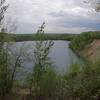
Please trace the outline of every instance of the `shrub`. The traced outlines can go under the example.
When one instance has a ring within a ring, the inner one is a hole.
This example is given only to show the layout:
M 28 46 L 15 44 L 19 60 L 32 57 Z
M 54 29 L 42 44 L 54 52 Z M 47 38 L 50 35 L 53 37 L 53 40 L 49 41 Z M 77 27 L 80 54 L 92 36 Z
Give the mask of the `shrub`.
M 75 38 L 73 39 L 69 46 L 70 46 L 70 48 L 76 51 L 78 51 L 84 48 L 95 39 L 100 39 L 100 32 L 85 32 L 80 34 Z

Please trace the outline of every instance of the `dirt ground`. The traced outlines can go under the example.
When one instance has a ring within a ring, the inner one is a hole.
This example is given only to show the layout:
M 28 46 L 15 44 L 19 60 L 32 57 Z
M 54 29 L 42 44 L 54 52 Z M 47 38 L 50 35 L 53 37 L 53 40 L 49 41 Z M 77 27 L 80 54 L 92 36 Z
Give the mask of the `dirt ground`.
M 98 39 L 95 40 L 82 51 L 82 52 L 84 55 L 84 56 L 88 58 L 94 63 L 97 61 L 100 61 L 100 39 L 96 40 Z

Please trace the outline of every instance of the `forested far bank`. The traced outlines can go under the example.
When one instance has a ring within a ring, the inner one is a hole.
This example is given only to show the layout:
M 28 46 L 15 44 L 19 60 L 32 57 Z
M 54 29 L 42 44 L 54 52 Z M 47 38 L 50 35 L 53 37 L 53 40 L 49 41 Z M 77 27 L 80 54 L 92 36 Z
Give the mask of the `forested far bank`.
M 40 40 L 42 38 L 40 37 L 36 35 L 34 34 L 36 33 L 30 34 L 12 34 L 4 33 L 0 33 L 0 37 L 2 38 L 3 36 L 6 37 L 12 38 L 12 40 L 16 42 L 27 41 L 31 41 Z M 42 37 L 43 40 L 66 40 L 70 41 L 78 35 L 76 34 L 67 34 L 69 33 L 63 34 L 48 34 L 48 33 L 43 36 L 45 37 Z M 5 41 L 7 41 L 6 39 Z
M 72 48 L 73 50 L 74 48 L 74 46 L 79 44 L 77 44 L 77 43 L 81 42 L 81 40 L 84 40 L 86 42 L 81 45 L 80 43 L 81 47 L 82 46 L 86 43 L 93 41 L 91 40 L 93 39 L 97 39 L 95 38 L 99 39 L 100 37 L 100 32 L 98 31 L 92 31 L 90 32 L 83 32 L 79 34 L 65 33 L 56 34 L 54 33 L 55 34 L 51 33 L 53 34 L 47 33 L 43 36 L 45 37 L 42 37 L 43 40 L 62 40 L 73 41 L 73 44 L 75 42 L 76 43 Z M 10 33 L 12 34 L 8 33 L 0 33 L 0 38 L 1 38 L 5 37 L 5 41 L 8 41 L 10 37 L 11 40 L 10 41 L 20 42 L 23 41 L 31 41 L 40 40 L 42 38 L 40 37 L 36 35 L 34 34 L 36 33 L 30 34 L 16 34 Z M 80 39 L 80 40 L 79 42 L 79 37 Z M 81 48 L 80 45 L 79 48 Z

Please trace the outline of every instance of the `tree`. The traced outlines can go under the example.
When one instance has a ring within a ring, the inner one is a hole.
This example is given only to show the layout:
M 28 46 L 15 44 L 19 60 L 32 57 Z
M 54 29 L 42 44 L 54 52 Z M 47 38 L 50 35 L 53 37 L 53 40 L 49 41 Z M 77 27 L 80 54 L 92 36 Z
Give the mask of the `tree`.
M 95 10 L 95 11 L 100 12 L 100 0 L 85 0 L 84 2 L 91 5 Z
M 7 65 L 6 61 L 7 63 L 7 59 L 6 50 L 4 48 L 4 43 L 5 37 L 3 33 L 0 33 L 0 41 L 1 39 L 0 44 L 0 96 L 4 96 L 5 95 L 5 91 L 6 93 L 7 91 L 5 87 L 5 85 L 9 85 L 7 84 L 9 76 L 7 76 L 7 72 L 8 74 L 7 69 L 6 63 Z M 0 31 L 3 32 L 4 32 L 3 24 L 4 20 L 4 14 L 8 7 L 8 5 L 4 5 L 6 1 L 4 0 L 0 0 Z
M 37 32 L 36 36 L 39 37 L 39 41 L 36 41 L 35 50 L 34 51 L 35 65 L 36 66 L 40 67 L 39 70 L 40 70 L 39 74 L 41 75 L 38 76 L 38 80 L 41 76 L 42 78 L 42 75 L 46 70 L 49 64 L 50 65 L 51 64 L 50 59 L 48 56 L 49 53 L 51 48 L 53 45 L 54 44 L 52 40 L 50 41 L 45 41 L 43 40 L 44 36 L 44 30 L 43 30 L 45 26 L 45 23 L 43 23 Z M 37 67 L 34 67 L 34 74 L 36 69 L 36 73 L 37 71 Z
M 31 91 L 34 91 L 35 95 L 35 100 L 40 100 L 47 99 L 45 98 L 51 95 L 55 93 L 54 92 L 56 89 L 55 90 L 56 86 L 56 79 L 57 77 L 51 61 L 50 62 L 50 58 L 48 56 L 51 49 L 54 43 L 52 40 L 43 41 L 45 40 L 43 40 L 45 35 L 44 36 L 44 31 L 45 23 L 43 23 L 39 28 L 36 34 L 36 37 L 40 40 L 35 42 L 34 57 L 34 61 L 35 65 L 34 66 L 33 71 L 30 77 L 27 77 L 31 79 L 27 81 L 30 82 L 30 93 L 32 96 L 33 92 Z
M 0 100 L 5 100 L 6 98 L 6 95 L 9 94 L 13 86 L 13 80 L 14 82 L 17 67 L 21 66 L 20 65 L 20 57 L 21 55 L 16 56 L 15 63 L 13 63 L 13 66 L 11 60 L 13 56 L 15 56 L 10 49 L 10 45 L 9 41 L 12 39 L 7 36 L 5 32 L 9 31 L 8 30 L 8 29 L 7 25 L 4 25 L 5 19 L 4 21 L 5 17 L 5 13 L 8 7 L 9 6 L 5 4 L 6 2 L 6 0 L 0 0 Z M 7 24 L 9 24 L 8 22 Z M 6 43 L 5 41 L 6 39 Z M 8 97 L 7 99 L 8 100 Z

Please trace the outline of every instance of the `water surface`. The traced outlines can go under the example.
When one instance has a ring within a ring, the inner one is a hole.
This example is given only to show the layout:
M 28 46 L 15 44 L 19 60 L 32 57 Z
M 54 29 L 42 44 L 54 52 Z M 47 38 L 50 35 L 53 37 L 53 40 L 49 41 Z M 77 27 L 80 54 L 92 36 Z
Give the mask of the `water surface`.
M 67 71 L 71 64 L 75 63 L 79 63 L 79 64 L 81 63 L 81 59 L 77 57 L 77 56 L 69 47 L 69 43 L 71 42 L 65 41 L 54 41 L 54 44 L 52 48 L 51 49 L 49 56 L 51 59 L 51 60 L 53 63 L 57 71 L 62 74 Z M 23 58 L 21 59 L 25 59 L 23 61 L 23 67 L 22 69 L 24 73 L 23 75 L 19 75 L 22 73 L 20 73 L 16 76 L 20 77 L 26 75 L 28 73 L 32 72 L 34 65 L 34 52 L 35 42 L 18 42 L 14 44 L 13 43 L 13 47 L 12 45 L 13 50 L 16 54 L 17 55 L 21 54 Z

